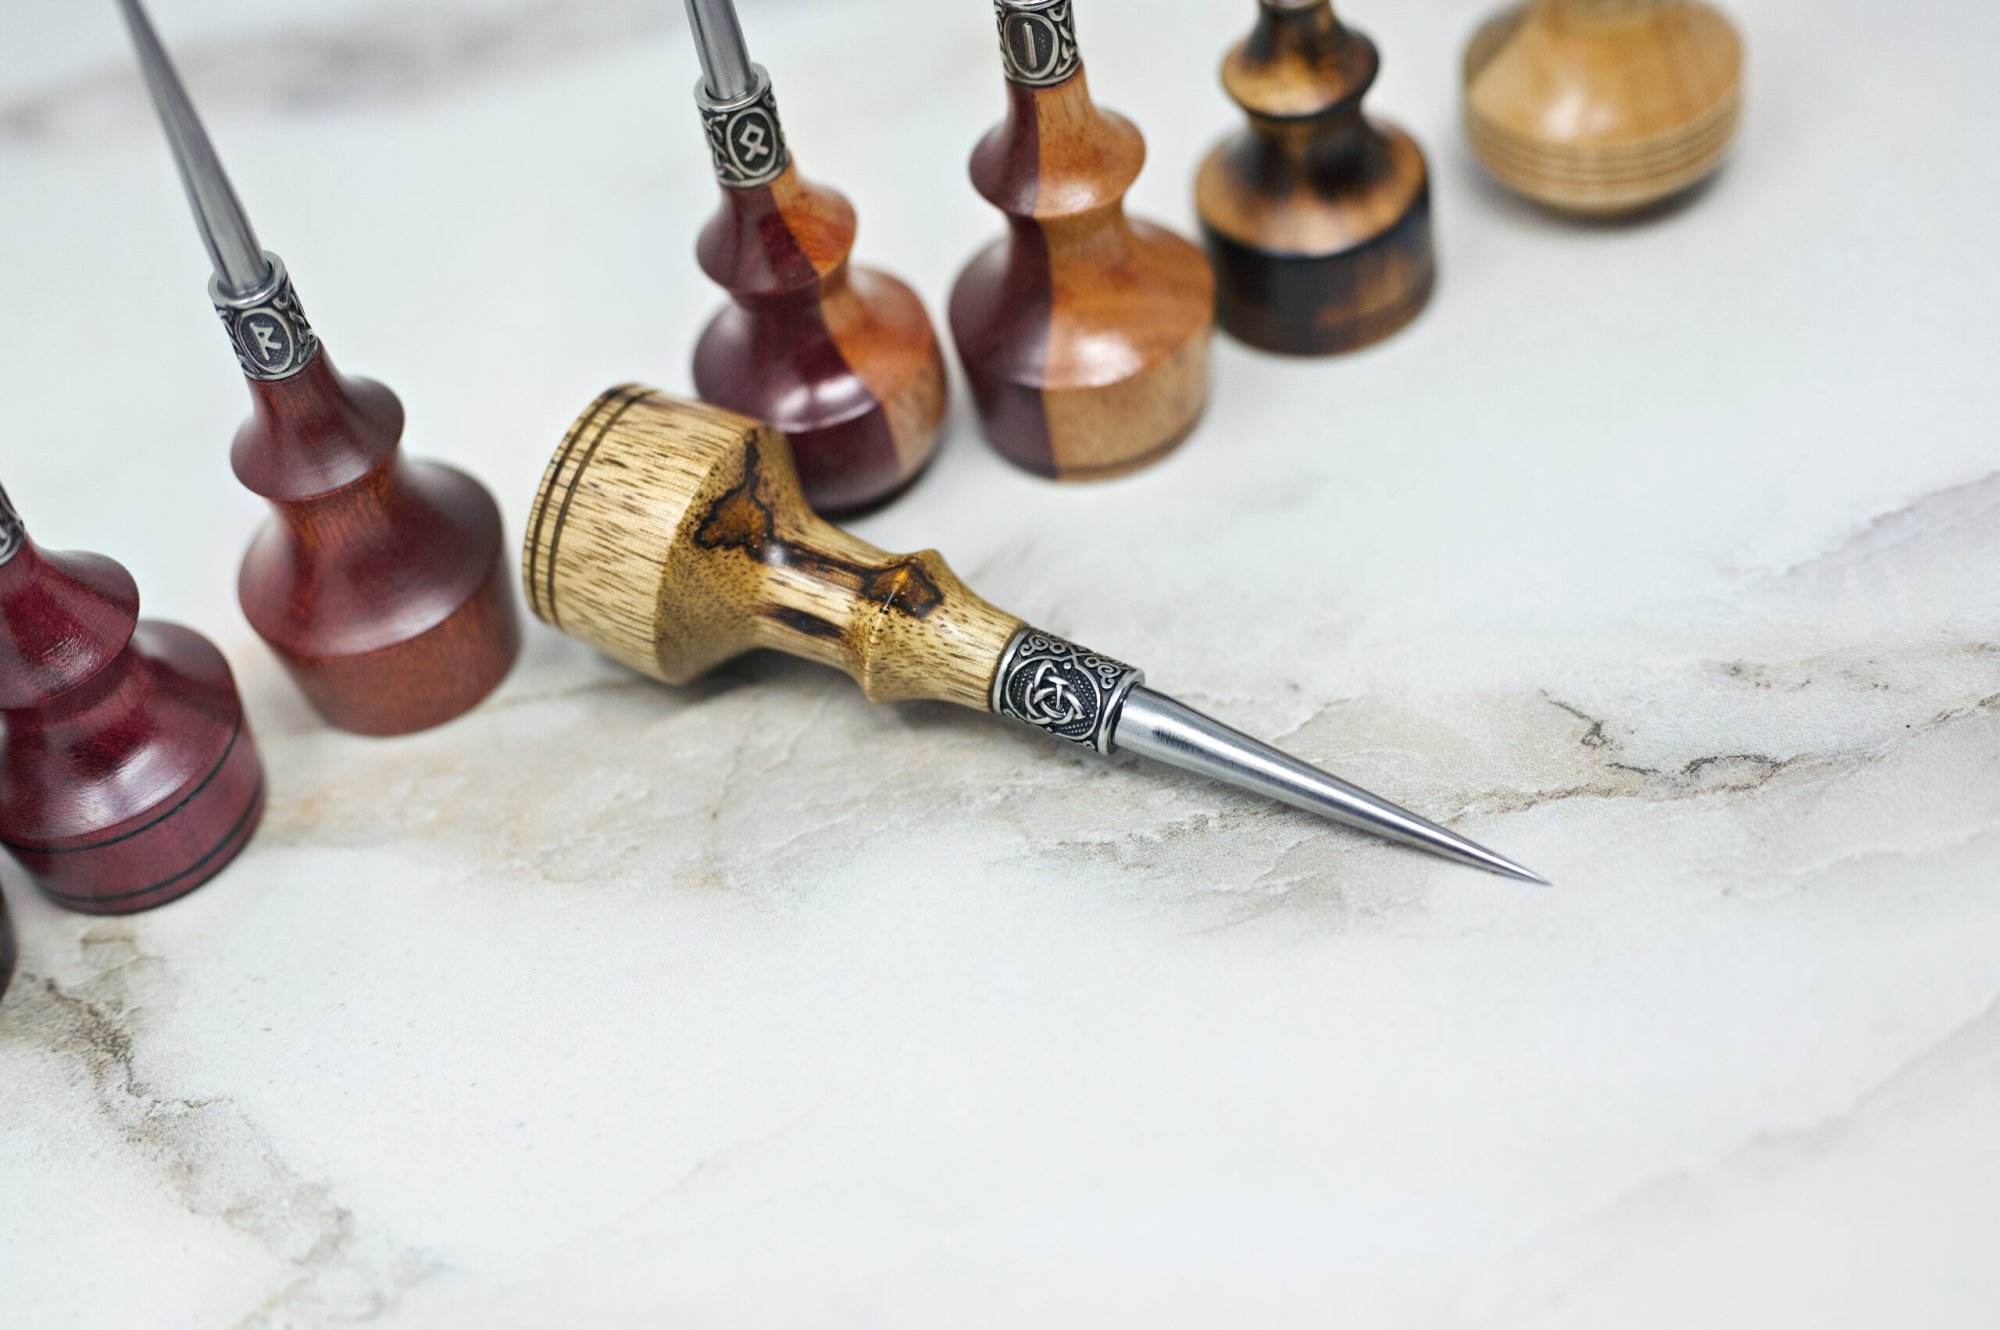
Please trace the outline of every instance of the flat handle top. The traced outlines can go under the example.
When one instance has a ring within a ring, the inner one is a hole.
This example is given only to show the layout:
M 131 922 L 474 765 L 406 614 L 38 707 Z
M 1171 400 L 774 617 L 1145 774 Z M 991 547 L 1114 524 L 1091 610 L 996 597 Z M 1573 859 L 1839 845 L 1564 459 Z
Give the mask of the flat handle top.
M 928 698 L 986 711 L 997 663 L 1021 623 L 967 590 L 936 552 L 889 554 L 819 519 L 803 502 L 784 436 L 741 415 L 632 385 L 604 394 L 579 418 L 551 461 L 529 517 L 523 571 L 530 603 L 540 618 L 635 668 L 671 683 L 684 683 L 744 651 L 766 647 L 827 664 L 848 673 L 874 701 Z
M 1564 19 L 1586 22 L 1613 22 L 1647 17 L 1684 0 L 1537 0 L 1539 7 Z

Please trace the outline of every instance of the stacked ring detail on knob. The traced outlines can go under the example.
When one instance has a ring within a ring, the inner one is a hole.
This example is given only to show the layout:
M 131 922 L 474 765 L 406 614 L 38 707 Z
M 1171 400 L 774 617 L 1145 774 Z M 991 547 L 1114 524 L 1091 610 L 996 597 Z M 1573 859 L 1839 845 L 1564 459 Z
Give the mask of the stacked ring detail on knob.
M 151 908 L 189 893 L 227 865 L 251 838 L 264 808 L 263 770 L 229 666 L 208 639 L 179 625 L 140 619 L 138 588 L 123 566 L 96 554 L 44 552 L 28 534 L 4 493 L 0 494 L 0 840 L 55 903 L 89 914 L 127 914 Z
M 1537 203 L 1585 217 L 1630 214 L 1682 193 L 1717 170 L 1733 138 L 1740 118 L 1743 47 L 1735 26 L 1722 12 L 1697 0 L 1529 0 L 1492 18 L 1473 36 L 1464 59 L 1464 118 L 1470 142 L 1483 164 L 1502 182 Z

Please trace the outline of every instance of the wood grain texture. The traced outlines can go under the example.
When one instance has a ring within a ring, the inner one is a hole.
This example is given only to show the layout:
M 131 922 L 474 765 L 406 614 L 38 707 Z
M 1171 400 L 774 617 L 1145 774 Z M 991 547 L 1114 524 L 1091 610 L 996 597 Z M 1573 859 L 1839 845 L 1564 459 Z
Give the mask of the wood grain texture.
M 702 232 L 697 251 L 701 266 L 734 297 L 701 334 L 694 357 L 694 381 L 701 397 L 771 423 L 790 437 L 808 502 L 824 513 L 847 513 L 878 505 L 905 489 L 936 454 L 946 414 L 948 383 L 937 337 L 919 299 L 905 284 L 882 272 L 848 265 L 856 230 L 855 214 L 844 196 L 801 179 L 794 164 L 766 187 L 722 189 L 722 206 Z
M 252 835 L 262 814 L 264 793 L 261 763 L 228 665 L 207 639 L 176 625 L 138 619 L 138 591 L 122 567 L 98 556 L 45 553 L 30 541 L 0 567 L 0 710 L 6 721 L 0 744 L 0 840 L 52 900 L 86 913 L 123 914 L 151 908 L 187 894 L 226 866 Z
M 1196 205 L 1218 282 L 1218 322 L 1233 335 L 1263 349 L 1293 354 L 1331 354 L 1368 345 L 1404 327 L 1426 305 L 1435 281 L 1428 166 L 1416 141 L 1399 128 L 1369 120 L 1361 105 L 1379 70 L 1379 55 L 1368 37 L 1341 24 L 1328 0 L 1261 0 L 1254 30 L 1224 59 L 1223 86 L 1249 116 L 1249 127 L 1218 144 L 1196 175 Z
M 1196 246 L 1159 226 L 1127 219 L 1122 201 L 1145 161 L 1144 141 L 1130 121 L 1094 105 L 1081 66 L 1066 81 L 1043 88 L 1007 82 L 1007 117 L 974 150 L 970 175 L 981 194 L 1008 216 L 1008 234 L 975 256 L 954 284 L 949 319 L 988 437 L 1004 457 L 1037 474 L 1064 479 L 1102 478 L 1128 471 L 1162 456 L 1189 433 L 1205 405 L 1215 290 L 1209 263 Z
M 935 551 L 890 555 L 821 520 L 804 504 L 784 436 L 737 413 L 628 385 L 603 394 L 579 417 L 553 456 L 531 509 L 523 552 L 523 577 L 532 609 L 544 620 L 639 671 L 670 683 L 685 683 L 745 651 L 767 647 L 843 669 L 875 702 L 929 697 L 985 711 L 998 658 L 1021 623 L 968 591 Z
M 255 414 L 237 434 L 232 461 L 244 485 L 271 501 L 275 514 L 254 537 L 240 570 L 239 597 L 245 614 L 324 718 L 340 728 L 373 736 L 409 733 L 443 723 L 475 705 L 504 679 L 519 649 L 519 630 L 497 506 L 481 484 L 449 466 L 405 460 L 398 451 L 404 412 L 394 395 L 379 383 L 340 376 L 324 351 L 288 380 L 250 382 Z
M 1496 177 L 1524 196 L 1561 211 L 1590 217 L 1634 213 L 1685 191 L 1719 169 L 1740 119 L 1743 49 L 1737 30 L 1722 12 L 1692 0 L 1530 0 L 1494 17 L 1475 33 L 1464 58 L 1464 119 L 1474 152 Z

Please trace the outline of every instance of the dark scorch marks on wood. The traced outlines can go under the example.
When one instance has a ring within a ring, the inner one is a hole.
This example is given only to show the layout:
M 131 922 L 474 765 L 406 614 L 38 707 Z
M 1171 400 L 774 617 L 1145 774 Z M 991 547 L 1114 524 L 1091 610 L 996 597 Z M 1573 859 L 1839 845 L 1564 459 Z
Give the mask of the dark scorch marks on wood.
M 709 550 L 738 549 L 766 566 L 791 568 L 863 596 L 884 611 L 893 611 L 918 619 L 926 618 L 944 599 L 936 583 L 915 559 L 900 559 L 884 567 L 872 567 L 826 555 L 783 538 L 777 532 L 773 509 L 765 494 L 759 447 L 753 442 L 746 447 L 743 479 L 713 502 L 696 531 L 695 544 Z M 814 629 L 780 618 L 788 626 L 815 636 L 838 636 L 838 628 L 829 634 L 820 629 L 833 627 L 815 617 L 789 610 L 778 613 L 813 619 Z

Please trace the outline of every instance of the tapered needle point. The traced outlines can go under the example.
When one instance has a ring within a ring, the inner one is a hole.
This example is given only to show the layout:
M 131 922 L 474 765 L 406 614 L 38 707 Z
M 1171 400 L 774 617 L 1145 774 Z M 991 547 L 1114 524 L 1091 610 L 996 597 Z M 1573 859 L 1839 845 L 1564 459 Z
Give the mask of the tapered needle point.
M 1412 812 L 1282 752 L 1149 688 L 1135 686 L 1124 700 L 1111 738 L 1114 750 L 1131 751 L 1300 808 L 1342 824 L 1473 867 L 1524 882 L 1552 885 L 1545 876 Z

